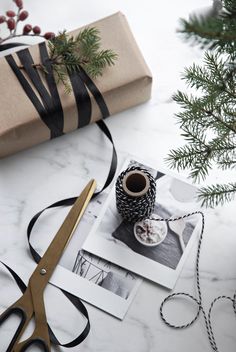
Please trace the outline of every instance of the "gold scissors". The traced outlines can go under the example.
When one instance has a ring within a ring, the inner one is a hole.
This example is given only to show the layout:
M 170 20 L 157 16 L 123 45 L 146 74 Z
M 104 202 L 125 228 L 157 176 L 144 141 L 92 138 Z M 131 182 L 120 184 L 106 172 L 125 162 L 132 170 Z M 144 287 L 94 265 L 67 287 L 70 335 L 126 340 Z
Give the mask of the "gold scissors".
M 82 217 L 85 210 L 95 190 L 96 186 L 95 180 L 91 180 L 84 189 L 71 209 L 57 233 L 31 276 L 26 290 L 19 300 L 18 300 L 0 315 L 0 326 L 11 314 L 18 313 L 21 317 L 21 321 L 6 352 L 24 352 L 33 345 L 40 347 L 42 347 L 45 352 L 50 352 L 51 346 L 43 297 L 44 290 L 66 246 L 69 241 Z M 34 315 L 35 321 L 35 328 L 32 335 L 24 341 L 20 342 L 19 341 L 29 322 Z

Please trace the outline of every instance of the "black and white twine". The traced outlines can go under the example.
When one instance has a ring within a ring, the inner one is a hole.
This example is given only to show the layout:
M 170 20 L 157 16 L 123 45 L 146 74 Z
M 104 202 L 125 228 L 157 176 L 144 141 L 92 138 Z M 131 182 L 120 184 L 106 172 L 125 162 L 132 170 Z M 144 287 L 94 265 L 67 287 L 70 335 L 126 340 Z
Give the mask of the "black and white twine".
M 134 223 L 150 217 L 153 211 L 155 203 L 156 195 L 156 185 L 155 180 L 151 174 L 145 169 L 140 167 L 135 166 L 131 166 L 121 173 L 118 177 L 116 183 L 116 203 L 118 212 L 121 214 L 122 218 L 126 220 L 131 223 Z M 139 197 L 133 197 L 124 192 L 123 185 L 123 180 L 127 173 L 132 171 L 138 171 L 142 172 L 147 176 L 150 183 L 150 186 L 147 192 L 143 195 Z
M 166 325 L 172 328 L 178 329 L 182 329 L 187 328 L 192 325 L 198 318 L 201 312 L 202 312 L 208 337 L 212 350 L 216 352 L 219 352 L 212 326 L 212 310 L 216 302 L 222 299 L 228 300 L 232 305 L 235 315 L 236 313 L 236 291 L 233 297 L 222 295 L 215 298 L 211 303 L 208 312 L 204 309 L 202 301 L 202 295 L 200 281 L 200 273 L 199 268 L 201 249 L 204 230 L 205 224 L 204 213 L 200 211 L 196 211 L 176 218 L 164 218 L 158 219 L 152 218 L 153 220 L 160 221 L 167 221 L 165 222 L 175 221 L 189 217 L 195 215 L 200 215 L 202 219 L 202 223 L 200 235 L 198 243 L 196 262 L 196 276 L 197 294 L 197 298 L 188 293 L 183 292 L 173 293 L 165 298 L 160 307 L 160 314 L 162 319 Z M 165 303 L 179 296 L 181 296 L 191 300 L 197 305 L 198 309 L 196 314 L 194 318 L 186 324 L 178 325 L 173 324 L 168 321 L 163 314 L 163 310 Z
M 126 195 L 123 194 L 122 183 L 123 178 L 127 172 L 136 169 L 137 167 L 131 167 L 123 172 L 118 178 L 116 186 L 117 207 L 122 216 L 128 221 L 133 222 L 146 218 L 148 218 L 155 221 L 170 222 L 181 220 L 196 215 L 201 215 L 201 229 L 198 243 L 196 261 L 196 275 L 197 297 L 195 297 L 191 294 L 184 292 L 173 293 L 166 297 L 161 304 L 160 309 L 160 316 L 164 323 L 168 326 L 175 329 L 184 329 L 190 327 L 196 322 L 202 312 L 210 345 L 213 351 L 219 352 L 212 326 L 212 312 L 213 308 L 218 301 L 223 299 L 229 301 L 232 305 L 233 310 L 236 316 L 236 291 L 233 297 L 222 295 L 215 298 L 211 303 L 208 311 L 204 310 L 200 280 L 200 272 L 199 268 L 202 242 L 205 225 L 205 220 L 203 212 L 197 211 L 174 218 L 156 218 L 151 216 L 154 206 L 155 201 L 152 200 L 156 193 L 155 181 L 147 170 L 139 168 L 138 169 L 147 174 L 150 180 L 151 185 L 148 196 L 143 198 L 141 203 L 137 198 L 132 200 Z M 169 322 L 164 315 L 163 310 L 166 303 L 178 297 L 183 297 L 192 301 L 198 307 L 196 314 L 192 320 L 184 324 L 178 325 Z M 147 204 L 149 200 L 151 204 Z M 144 211 L 146 206 L 146 212 Z

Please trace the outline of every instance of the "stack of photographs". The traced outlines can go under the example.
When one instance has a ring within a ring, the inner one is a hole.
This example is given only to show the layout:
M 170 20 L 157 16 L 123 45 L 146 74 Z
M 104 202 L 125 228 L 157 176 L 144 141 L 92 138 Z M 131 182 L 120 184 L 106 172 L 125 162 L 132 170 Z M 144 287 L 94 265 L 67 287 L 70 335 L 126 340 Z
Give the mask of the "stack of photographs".
M 91 202 L 75 234 L 72 243 L 66 252 L 61 263 L 61 275 L 67 275 L 67 290 L 78 295 L 84 300 L 119 318 L 123 319 L 142 281 L 141 277 L 148 279 L 169 289 L 173 289 L 192 246 L 198 235 L 201 223 L 200 218 L 196 215 L 173 222 L 159 222 L 151 219 L 153 229 L 158 232 L 158 242 L 150 244 L 145 243 L 146 227 L 145 221 L 135 224 L 131 224 L 123 220 L 116 209 L 115 185 L 108 194 L 103 193 Z M 162 170 L 155 169 L 135 160 L 128 160 L 124 165 L 122 170 L 134 165 L 146 168 L 156 180 L 156 201 L 152 218 L 174 218 L 200 209 L 196 199 L 197 188 L 185 181 Z

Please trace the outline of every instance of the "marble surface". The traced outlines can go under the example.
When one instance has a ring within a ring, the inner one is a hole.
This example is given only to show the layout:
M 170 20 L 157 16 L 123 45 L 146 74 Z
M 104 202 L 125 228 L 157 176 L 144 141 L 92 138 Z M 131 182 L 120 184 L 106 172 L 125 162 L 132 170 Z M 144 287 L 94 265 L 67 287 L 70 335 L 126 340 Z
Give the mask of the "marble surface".
M 26 6 L 30 13 L 31 22 L 40 24 L 45 30 L 57 31 L 65 28 L 69 30 L 103 17 L 120 10 L 126 15 L 139 45 L 152 72 L 154 80 L 152 99 L 147 103 L 111 117 L 107 122 L 117 147 L 120 163 L 128 152 L 141 158 L 154 160 L 157 167 L 164 165 L 164 160 L 170 148 L 178 147 L 183 142 L 173 116 L 178 111 L 178 107 L 171 99 L 173 91 L 185 88 L 179 72 L 194 61 L 201 62 L 202 52 L 197 48 L 182 42 L 176 32 L 179 17 L 185 17 L 196 8 L 210 4 L 210 1 L 198 0 L 157 1 L 153 0 L 139 2 L 122 0 L 87 0 L 85 4 L 82 0 L 46 0 L 36 1 L 24 0 Z M 24 269 L 29 275 L 35 266 L 27 250 L 26 227 L 31 217 L 37 211 L 56 200 L 76 194 L 80 188 L 90 177 L 95 175 L 101 185 L 105 177 L 110 158 L 110 150 L 96 126 L 91 126 L 0 161 L 0 259 L 16 267 L 19 273 Z M 92 352 L 119 352 L 190 351 L 210 351 L 202 316 L 193 327 L 183 331 L 174 331 L 164 325 L 160 319 L 159 308 L 168 291 L 150 282 L 144 281 L 125 319 L 121 322 L 91 306 L 87 305 L 92 324 L 90 336 L 77 348 L 72 348 L 71 351 Z M 224 294 L 232 296 L 236 287 L 236 236 L 235 202 L 206 212 L 206 227 L 200 266 L 204 306 L 208 307 L 211 300 L 217 295 Z M 78 317 L 74 311 L 68 308 L 60 294 L 51 286 L 46 293 L 46 305 L 50 322 L 66 343 L 78 327 Z M 236 351 L 235 318 L 231 305 L 224 301 L 217 304 L 213 314 L 214 322 L 213 326 L 220 351 Z M 5 270 L 0 267 L 0 308 L 1 312 L 19 296 L 19 291 Z M 195 292 L 194 271 L 196 252 L 196 244 L 188 258 L 176 287 L 176 291 Z M 195 310 L 190 306 L 179 301 L 178 305 L 171 304 L 168 310 L 173 320 L 178 321 L 190 316 Z M 0 352 L 4 352 L 6 344 L 13 330 L 14 321 L 0 328 Z M 229 174 L 213 171 L 209 181 L 223 182 L 230 178 Z M 49 217 L 45 218 L 39 225 L 45 231 L 51 231 Z M 1 0 L 0 11 L 8 9 L 10 0 Z M 36 247 L 41 248 L 40 238 L 35 236 L 33 240 Z M 52 351 L 67 351 L 61 347 Z

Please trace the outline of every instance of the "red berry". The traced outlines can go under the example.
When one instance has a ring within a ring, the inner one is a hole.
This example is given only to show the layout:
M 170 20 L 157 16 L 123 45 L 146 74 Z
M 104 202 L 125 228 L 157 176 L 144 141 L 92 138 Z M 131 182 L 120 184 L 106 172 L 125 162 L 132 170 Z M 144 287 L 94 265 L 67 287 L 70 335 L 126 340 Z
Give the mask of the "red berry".
M 0 16 L 0 24 L 5 22 L 6 21 L 6 17 L 4 16 Z
M 29 13 L 28 12 L 24 10 L 25 11 L 20 12 L 19 16 L 19 20 L 22 21 L 23 21 L 28 17 Z
M 18 8 L 21 9 L 23 8 L 23 1 L 21 0 L 14 0 Z
M 39 35 L 41 32 L 41 28 L 38 26 L 34 26 L 33 29 L 34 34 Z
M 44 38 L 48 40 L 51 39 L 53 39 L 55 36 L 56 35 L 52 32 L 47 32 L 44 34 Z
M 7 25 L 9 30 L 14 30 L 15 28 L 16 23 L 14 19 L 13 18 L 9 18 L 7 21 Z
M 13 11 L 10 10 L 6 12 L 6 15 L 9 17 L 15 17 L 16 15 L 17 14 Z
M 33 27 L 29 24 L 26 24 L 23 29 L 23 34 L 27 34 L 31 32 L 32 28 Z

